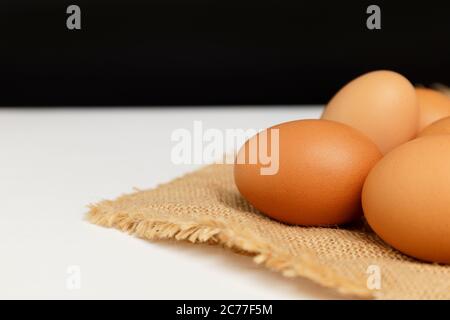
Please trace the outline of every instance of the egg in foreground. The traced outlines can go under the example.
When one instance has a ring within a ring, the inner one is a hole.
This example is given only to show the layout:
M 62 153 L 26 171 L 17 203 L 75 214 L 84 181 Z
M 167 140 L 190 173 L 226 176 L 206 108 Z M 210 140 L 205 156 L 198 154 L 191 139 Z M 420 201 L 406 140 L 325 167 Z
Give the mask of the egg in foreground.
M 381 157 L 381 153 L 373 142 L 360 132 L 344 124 L 326 120 L 299 120 L 280 124 L 270 128 L 249 139 L 239 151 L 234 168 L 235 183 L 242 196 L 260 211 L 272 218 L 285 223 L 310 226 L 343 224 L 358 218 L 362 215 L 361 201 L 360 197 L 363 184 L 368 172 Z M 272 156 L 278 154 L 278 171 L 263 175 L 267 162 L 260 158 L 252 163 L 250 158 L 266 148 Z M 258 145 L 263 137 L 269 137 L 265 146 Z M 275 136 L 272 132 L 278 132 L 278 145 Z
M 372 229 L 386 242 L 403 253 L 424 261 L 443 263 L 450 263 L 450 135 L 431 135 L 413 140 L 395 149 L 378 162 L 369 174 L 365 182 L 362 194 L 362 202 L 365 216 Z

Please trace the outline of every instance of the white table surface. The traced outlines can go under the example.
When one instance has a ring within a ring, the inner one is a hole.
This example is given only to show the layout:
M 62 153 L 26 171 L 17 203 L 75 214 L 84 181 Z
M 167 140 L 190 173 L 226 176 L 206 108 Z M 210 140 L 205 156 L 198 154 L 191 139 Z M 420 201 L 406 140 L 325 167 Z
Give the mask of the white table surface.
M 98 227 L 83 220 L 88 204 L 104 199 L 112 199 L 119 195 L 132 191 L 133 187 L 150 188 L 199 167 L 198 165 L 175 165 L 170 160 L 170 152 L 173 145 L 170 134 L 177 128 L 192 128 L 194 120 L 202 120 L 205 128 L 263 128 L 288 120 L 319 117 L 321 107 L 289 107 L 243 108 L 222 108 L 187 108 L 45 109 L 0 109 L 0 298 L 117 299 L 315 299 L 342 298 L 333 292 L 303 279 L 289 279 L 253 263 L 251 258 L 233 253 L 218 247 L 175 242 L 150 242 L 135 238 L 116 230 Z M 69 266 L 76 266 L 80 271 L 80 288 L 67 288 Z

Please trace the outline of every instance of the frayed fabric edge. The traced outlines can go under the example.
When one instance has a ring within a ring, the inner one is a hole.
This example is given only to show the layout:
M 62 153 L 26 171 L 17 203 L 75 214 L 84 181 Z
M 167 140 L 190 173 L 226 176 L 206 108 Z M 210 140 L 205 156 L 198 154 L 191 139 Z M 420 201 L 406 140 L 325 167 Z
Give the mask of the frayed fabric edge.
M 207 243 L 220 245 L 238 252 L 252 255 L 255 263 L 262 265 L 269 269 L 280 273 L 286 277 L 303 277 L 325 287 L 330 288 L 344 295 L 360 298 L 381 298 L 380 294 L 376 294 L 363 285 L 354 283 L 345 278 L 339 276 L 318 264 L 309 252 L 305 252 L 301 257 L 294 257 L 284 253 L 243 230 L 236 231 L 215 219 L 203 219 L 199 221 L 185 220 L 181 218 L 172 219 L 162 218 L 164 219 L 150 218 L 142 214 L 131 214 L 124 212 L 109 212 L 108 206 L 102 209 L 102 203 L 95 205 L 91 205 L 90 210 L 86 216 L 87 220 L 92 223 L 103 227 L 114 228 L 143 239 L 152 240 L 174 239 L 180 241 L 188 241 L 192 243 Z M 104 203 L 111 203 L 109 200 Z

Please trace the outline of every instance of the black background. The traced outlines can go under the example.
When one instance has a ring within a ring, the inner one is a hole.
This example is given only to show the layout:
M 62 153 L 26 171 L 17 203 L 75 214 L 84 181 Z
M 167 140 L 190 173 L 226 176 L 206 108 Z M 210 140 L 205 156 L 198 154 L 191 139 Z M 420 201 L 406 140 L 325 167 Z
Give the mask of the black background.
M 0 8 L 0 106 L 121 105 L 300 104 L 324 103 L 344 84 L 356 76 L 374 69 L 391 69 L 402 73 L 414 83 L 429 85 L 436 82 L 450 85 L 450 1 L 361 1 L 213 0 L 195 0 L 49 1 L 1 0 Z M 78 4 L 82 11 L 82 30 L 70 31 L 66 28 L 66 9 L 69 4 Z M 382 14 L 382 30 L 371 31 L 366 28 L 366 7 L 371 4 L 379 4 Z

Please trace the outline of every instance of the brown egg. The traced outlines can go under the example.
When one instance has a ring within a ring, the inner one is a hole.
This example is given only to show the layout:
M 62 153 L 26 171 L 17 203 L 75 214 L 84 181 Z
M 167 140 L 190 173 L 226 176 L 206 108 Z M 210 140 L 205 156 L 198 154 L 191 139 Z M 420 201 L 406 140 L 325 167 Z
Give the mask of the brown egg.
M 409 81 L 401 75 L 395 72 L 382 70 L 368 73 L 356 78 L 345 86 L 331 99 L 322 115 L 322 119 L 332 120 L 344 123 L 359 130 L 368 136 L 371 140 L 375 142 L 383 154 L 397 146 L 415 137 L 417 133 L 419 114 L 415 90 Z
M 419 124 L 419 132 L 432 123 L 440 119 L 450 116 L 450 98 L 438 91 L 426 88 L 416 88 L 416 93 L 419 107 L 420 111 Z
M 447 117 L 434 122 L 421 131 L 418 136 L 420 137 L 424 136 L 440 134 L 450 134 L 450 117 Z
M 360 197 L 364 180 L 371 167 L 381 158 L 381 154 L 375 144 L 358 131 L 350 127 L 336 122 L 324 120 L 300 120 L 280 124 L 265 130 L 248 140 L 238 153 L 234 170 L 235 182 L 241 194 L 255 207 L 270 217 L 285 223 L 304 225 L 329 225 L 346 223 L 362 215 Z M 250 161 L 250 152 L 254 151 L 253 155 L 260 152 L 266 145 L 269 153 L 273 158 L 270 165 L 260 156 L 268 153 L 263 151 L 257 160 Z M 260 171 L 269 167 L 277 168 L 277 170 Z M 271 137 L 267 145 L 263 136 Z M 272 135 L 277 132 L 279 136 L 278 140 Z M 277 160 L 277 165 L 272 164 Z
M 372 169 L 365 182 L 362 194 L 362 202 L 365 216 L 369 224 L 382 239 L 400 251 L 415 258 L 431 262 L 450 263 L 450 135 L 433 135 L 412 140 L 400 146 L 388 154 Z

